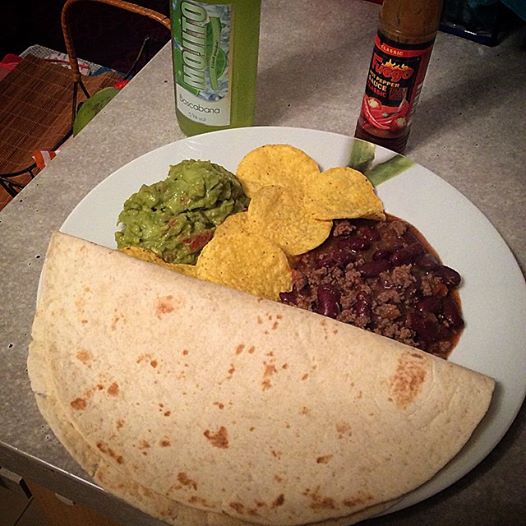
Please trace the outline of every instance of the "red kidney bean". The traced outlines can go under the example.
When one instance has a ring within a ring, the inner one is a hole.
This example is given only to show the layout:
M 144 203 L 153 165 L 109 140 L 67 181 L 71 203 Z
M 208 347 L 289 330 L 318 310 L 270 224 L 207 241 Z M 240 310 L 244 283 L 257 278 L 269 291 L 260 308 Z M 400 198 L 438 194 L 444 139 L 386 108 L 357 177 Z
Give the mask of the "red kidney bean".
M 338 239 L 337 244 L 338 248 L 345 250 L 353 250 L 358 251 L 367 250 L 370 246 L 371 242 L 363 237 L 355 236 L 343 236 Z
M 350 251 L 338 250 L 333 253 L 333 257 L 335 264 L 341 268 L 346 267 L 351 262 L 355 261 L 356 257 L 354 253 Z
M 417 305 L 417 310 L 425 313 L 428 312 L 436 314 L 441 310 L 442 306 L 442 299 L 434 296 L 429 296 L 420 300 Z
M 372 261 L 365 263 L 358 269 L 366 278 L 377 277 L 381 273 L 389 269 L 391 266 L 390 262 L 386 260 L 379 260 L 377 261 Z
M 332 251 L 332 252 L 320 255 L 316 260 L 315 267 L 318 268 L 324 267 L 329 269 L 337 266 L 344 267 L 355 259 L 355 255 L 351 251 L 336 250 Z
M 280 292 L 279 296 L 281 301 L 286 304 L 292 305 L 296 305 L 297 301 L 297 294 L 295 290 L 291 290 L 293 291 L 285 292 Z
M 340 302 L 340 292 L 335 287 L 325 284 L 319 286 L 317 292 L 317 311 L 321 314 L 332 318 L 336 318 L 340 311 L 339 300 Z
M 458 286 L 461 281 L 461 277 L 459 273 L 453 269 L 444 265 L 443 265 L 434 271 L 434 273 L 446 286 L 454 288 Z
M 413 262 L 423 251 L 423 248 L 420 244 L 416 243 L 399 249 L 395 251 L 392 255 L 390 259 L 392 263 L 396 266 Z
M 439 266 L 439 262 L 437 260 L 433 255 L 429 254 L 424 254 L 416 260 L 416 265 L 424 270 L 432 270 L 438 267 Z
M 462 318 L 457 304 L 454 299 L 447 295 L 443 302 L 443 314 L 444 318 L 448 323 L 451 328 L 456 330 L 460 328 L 465 324 Z
M 358 228 L 358 234 L 365 239 L 370 242 L 373 241 L 380 239 L 380 236 L 376 228 L 368 226 L 362 226 Z
M 440 326 L 436 319 L 419 314 L 415 312 L 413 312 L 408 315 L 408 324 L 410 328 L 416 332 L 417 336 L 426 342 L 436 340 L 438 333 L 439 335 Z
M 372 259 L 376 261 L 379 260 L 386 260 L 390 257 L 392 252 L 388 250 L 379 249 L 374 252 L 372 256 Z
M 370 317 L 371 313 L 371 309 L 370 304 L 363 300 L 358 300 L 353 304 L 352 308 L 355 313 L 360 316 L 365 316 Z

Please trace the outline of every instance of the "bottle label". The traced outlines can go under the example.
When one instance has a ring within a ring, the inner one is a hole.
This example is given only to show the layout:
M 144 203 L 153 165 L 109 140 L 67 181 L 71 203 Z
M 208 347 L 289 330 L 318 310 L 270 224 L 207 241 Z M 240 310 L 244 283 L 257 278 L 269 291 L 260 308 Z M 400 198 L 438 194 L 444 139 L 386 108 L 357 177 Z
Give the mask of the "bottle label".
M 401 44 L 390 40 L 379 32 L 376 39 L 366 84 L 365 94 L 362 101 L 360 123 L 363 129 L 374 135 L 388 137 L 398 137 L 406 134 L 417 103 L 431 54 L 433 41 L 422 44 Z
M 226 126 L 230 124 L 231 94 L 231 50 L 233 10 L 231 4 L 215 4 L 186 0 L 172 0 L 173 32 L 172 44 L 176 87 L 176 107 L 183 115 L 195 122 L 213 126 Z

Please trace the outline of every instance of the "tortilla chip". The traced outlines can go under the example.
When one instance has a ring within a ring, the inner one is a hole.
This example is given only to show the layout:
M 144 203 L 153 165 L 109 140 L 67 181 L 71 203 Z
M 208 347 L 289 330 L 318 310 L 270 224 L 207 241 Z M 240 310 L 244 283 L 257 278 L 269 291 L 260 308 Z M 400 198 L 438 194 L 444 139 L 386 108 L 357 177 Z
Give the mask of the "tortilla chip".
M 225 285 L 258 296 L 274 300 L 279 299 L 279 292 L 291 290 L 292 282 L 291 273 L 286 254 L 276 245 L 261 235 L 247 231 L 246 213 L 241 213 L 229 218 L 217 228 L 214 237 L 204 248 L 197 261 L 197 277 L 206 280 Z
M 305 206 L 311 217 L 321 220 L 326 220 L 346 218 L 360 218 L 382 220 L 386 219 L 382 203 L 375 193 L 372 185 L 363 174 L 351 168 L 345 167 L 327 169 L 317 177 L 305 179 Z
M 296 192 L 302 192 L 305 180 L 311 179 L 319 175 L 320 171 L 316 162 L 303 151 L 290 145 L 278 144 L 276 145 L 265 145 L 257 148 L 248 153 L 240 162 L 236 174 L 242 185 L 246 194 L 251 198 L 262 186 L 277 185 L 289 188 Z
M 252 231 L 262 235 L 282 248 L 285 253 L 292 256 L 302 254 L 319 246 L 326 240 L 330 233 L 332 226 L 332 221 L 320 221 L 309 216 L 303 204 L 302 194 L 280 186 L 266 186 L 257 191 L 252 198 L 248 211 L 249 226 Z
M 171 263 L 165 261 L 154 253 L 144 248 L 133 246 L 120 248 L 120 251 L 130 256 L 144 261 L 153 263 L 178 272 L 187 276 L 197 277 L 196 265 L 194 265 Z

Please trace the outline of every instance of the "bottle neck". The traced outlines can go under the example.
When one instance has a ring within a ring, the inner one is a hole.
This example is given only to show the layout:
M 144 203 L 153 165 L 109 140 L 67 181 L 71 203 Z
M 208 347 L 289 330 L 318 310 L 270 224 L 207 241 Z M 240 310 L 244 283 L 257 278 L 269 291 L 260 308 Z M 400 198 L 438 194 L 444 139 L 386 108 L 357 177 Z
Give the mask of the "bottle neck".
M 380 13 L 379 25 L 379 29 L 384 35 L 390 39 L 401 43 L 416 44 L 432 41 L 435 37 L 439 26 L 443 4 L 443 0 L 384 0 Z

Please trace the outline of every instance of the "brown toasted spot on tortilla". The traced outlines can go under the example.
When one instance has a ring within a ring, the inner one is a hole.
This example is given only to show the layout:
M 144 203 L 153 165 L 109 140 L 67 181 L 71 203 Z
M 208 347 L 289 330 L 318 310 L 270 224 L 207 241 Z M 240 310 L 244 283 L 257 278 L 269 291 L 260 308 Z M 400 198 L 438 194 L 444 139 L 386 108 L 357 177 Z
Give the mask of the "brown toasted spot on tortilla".
M 276 318 L 280 320 L 284 317 L 280 314 L 277 314 L 276 317 Z
M 163 413 L 165 417 L 166 416 L 167 417 L 171 415 L 171 411 L 169 410 L 168 410 Z
M 265 502 L 259 501 L 260 500 L 255 500 L 255 503 L 257 507 L 264 507 L 266 505 Z
M 301 380 L 305 380 L 310 376 L 308 375 L 310 374 L 306 373 L 302 376 Z
M 244 514 L 244 506 L 242 503 L 238 502 L 232 502 L 228 505 L 238 513 L 240 514 Z
M 248 350 L 249 355 L 250 354 L 254 353 L 255 349 L 255 347 L 254 346 L 250 346 Z
M 136 363 L 140 363 L 144 361 L 151 361 L 152 357 L 151 354 L 147 353 L 140 355 L 137 358 Z
M 197 484 L 194 480 L 190 479 L 186 473 L 184 472 L 179 472 L 177 476 L 178 481 L 185 486 L 189 486 L 195 490 L 197 490 Z
M 283 505 L 284 501 L 285 501 L 284 494 L 280 494 L 273 502 L 271 507 L 274 508 L 278 507 Z
M 257 322 L 258 324 L 262 324 L 263 322 L 263 321 L 259 315 L 257 317 Z
M 167 439 L 165 438 L 160 441 L 160 446 L 163 447 L 169 447 L 171 446 L 171 442 Z
M 335 328 L 333 331 L 333 334 L 337 334 L 338 333 L 338 329 Z
M 91 288 L 89 286 L 85 286 L 87 287 L 84 287 L 84 291 L 87 293 L 91 292 Z
M 91 353 L 89 351 L 85 350 L 80 350 L 82 351 L 77 352 L 76 356 L 78 360 L 85 364 L 86 364 L 91 361 L 92 357 Z
M 149 448 L 151 447 L 148 441 L 144 440 L 141 440 L 139 443 L 139 449 L 144 449 Z
M 426 371 L 421 365 L 411 358 L 415 353 L 404 353 L 400 359 L 395 373 L 390 380 L 390 393 L 395 403 L 399 408 L 404 409 L 414 401 L 420 392 L 426 376 Z
M 348 507 L 351 508 L 364 504 L 373 499 L 374 498 L 370 495 L 359 492 L 355 497 L 348 498 L 343 500 L 343 504 Z
M 114 314 L 113 319 L 112 317 L 111 330 L 114 331 L 115 331 L 118 323 L 119 321 L 124 320 L 124 316 L 121 314 Z
M 146 456 L 148 455 L 147 451 L 142 451 L 142 453 L 145 457 Z
M 310 409 L 308 407 L 304 406 L 303 406 L 300 411 L 301 416 L 302 415 L 306 415 L 310 414 Z
M 224 404 L 220 402 L 214 402 L 213 405 L 216 405 L 219 409 L 223 409 L 224 408 Z
M 163 315 L 168 314 L 174 311 L 175 307 L 173 301 L 173 295 L 169 295 L 162 297 L 158 297 L 155 308 L 155 313 L 158 318 L 161 319 Z
M 270 331 L 266 330 L 265 329 L 264 334 L 268 335 L 270 333 L 268 332 Z
M 230 367 L 227 372 L 228 372 L 228 375 L 226 379 L 231 379 L 233 375 L 236 370 L 234 364 L 230 364 Z
M 265 361 L 264 363 L 265 367 L 263 376 L 265 377 L 269 377 L 278 372 L 274 364 L 273 363 L 267 364 Z
M 277 321 L 274 321 L 273 325 L 272 326 L 272 330 L 276 330 L 279 324 Z
M 313 499 L 309 507 L 314 510 L 327 509 L 335 509 L 335 503 L 333 499 L 329 497 L 321 497 L 313 495 L 312 497 Z
M 152 360 L 150 363 L 150 364 L 152 368 L 156 368 L 158 364 L 157 360 Z
M 320 321 L 321 326 L 326 326 L 327 323 L 325 319 L 322 318 Z
M 282 369 L 287 369 L 288 367 L 288 363 L 284 363 L 282 366 Z
M 109 448 L 107 444 L 103 442 L 97 442 L 96 446 L 102 453 L 107 454 L 112 458 L 116 460 L 119 464 L 123 464 L 124 460 L 122 456 L 117 454 L 113 449 Z
M 269 389 L 273 386 L 272 385 L 269 379 L 266 379 L 262 381 L 262 390 L 264 391 Z
M 116 422 L 116 427 L 118 430 L 122 428 L 124 425 L 125 421 L 122 419 L 118 419 Z
M 97 388 L 98 390 L 102 390 L 104 389 L 104 385 L 99 383 L 98 385 L 97 383 Z
M 272 449 L 271 452 L 273 457 L 277 458 L 278 460 L 281 459 L 282 453 L 281 451 L 276 451 Z
M 277 482 L 282 482 L 283 480 L 284 479 L 280 476 L 276 474 L 275 473 L 274 478 Z
M 183 355 L 185 356 L 189 354 L 189 351 L 186 349 L 185 348 L 182 352 Z
M 422 354 L 414 352 L 411 352 L 410 355 L 415 358 L 420 359 L 424 359 L 424 356 L 423 358 Z
M 188 502 L 192 504 L 196 504 L 200 505 L 204 507 L 211 508 L 213 507 L 213 505 L 207 502 L 204 498 L 196 496 L 191 496 Z
M 76 399 L 70 402 L 70 404 L 74 409 L 79 410 L 83 410 L 86 408 L 87 404 L 86 400 L 82 398 L 76 398 Z
M 110 396 L 117 396 L 117 395 L 119 391 L 119 387 L 117 383 L 115 382 L 114 382 L 108 387 L 107 392 Z
M 214 433 L 209 430 L 205 430 L 203 434 L 210 442 L 212 446 L 223 449 L 227 449 L 229 446 L 227 429 L 223 426 L 221 426 L 218 431 Z
M 332 454 L 328 454 L 330 455 L 321 456 L 316 459 L 316 462 L 319 464 L 327 464 L 333 456 Z
M 235 351 L 236 355 L 239 354 L 244 351 L 245 346 L 244 344 L 240 344 L 236 347 Z
M 338 439 L 342 439 L 346 433 L 348 436 L 352 436 L 351 427 L 347 422 L 340 422 L 336 424 L 336 430 L 338 434 Z
M 363 392 L 360 390 L 356 396 L 356 399 L 361 399 L 363 395 Z
M 86 319 L 82 319 L 81 322 L 83 324 L 87 324 L 88 322 L 88 320 Z
M 255 430 L 255 426 L 254 428 L 253 426 L 249 428 L 249 432 L 250 430 L 251 432 Z

